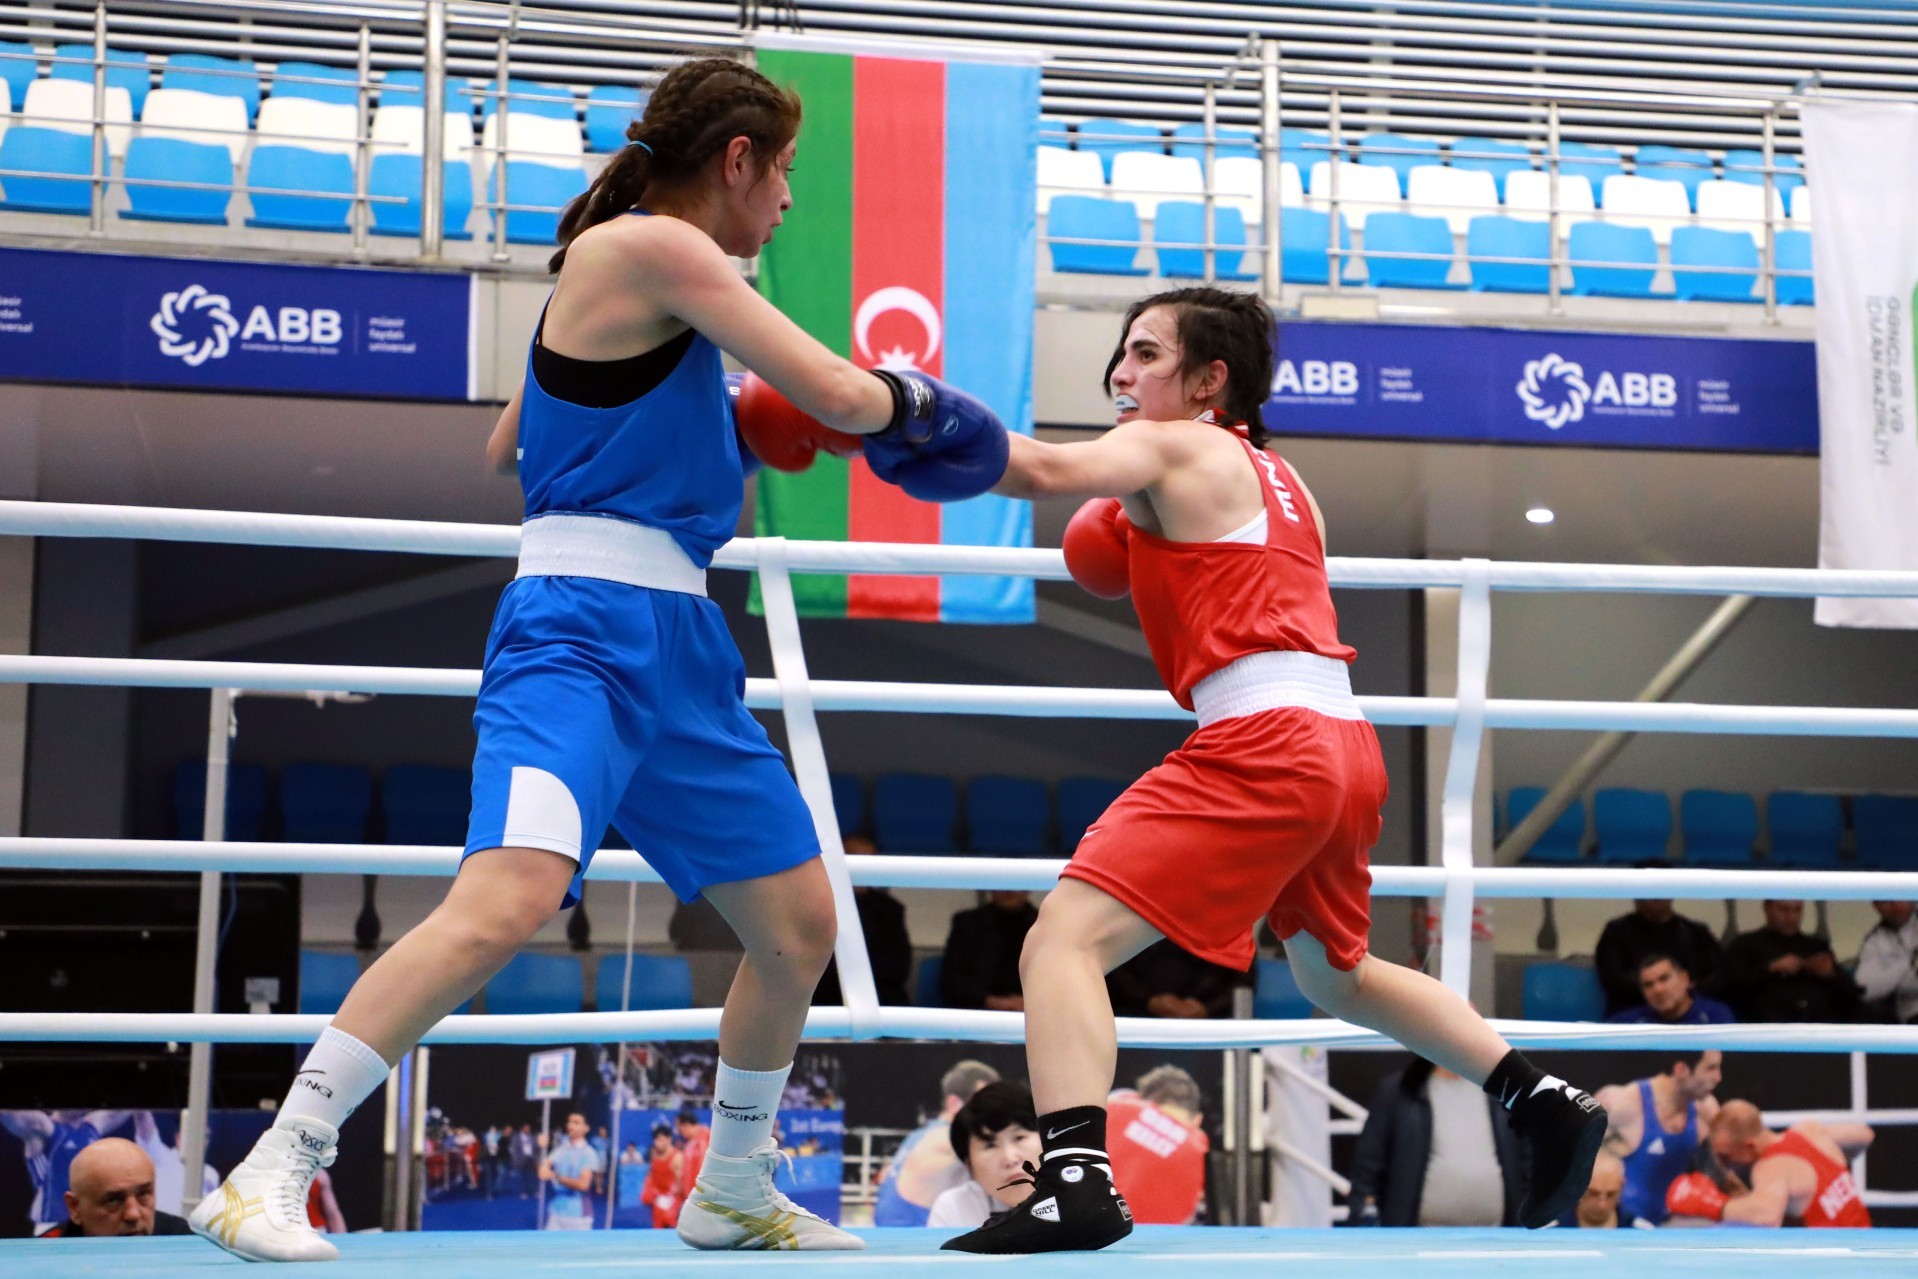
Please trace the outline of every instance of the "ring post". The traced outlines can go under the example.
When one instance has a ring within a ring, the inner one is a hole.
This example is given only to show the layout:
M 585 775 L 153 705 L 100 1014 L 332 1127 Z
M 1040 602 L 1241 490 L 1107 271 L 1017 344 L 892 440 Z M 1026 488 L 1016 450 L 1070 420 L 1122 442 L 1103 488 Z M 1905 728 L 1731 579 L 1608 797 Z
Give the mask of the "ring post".
M 1441 921 L 1441 981 L 1462 997 L 1470 999 L 1472 927 L 1474 906 L 1473 810 L 1485 721 L 1490 648 L 1489 563 L 1482 559 L 1465 559 L 1459 609 L 1458 665 L 1456 687 L 1458 714 L 1452 736 L 1441 809 L 1441 861 L 1445 883 Z
M 210 1096 L 211 1042 L 193 1042 L 189 1056 L 189 1097 L 183 1123 L 182 1141 L 184 1165 L 183 1208 L 189 1212 L 201 1201 Z M 211 691 L 202 838 L 210 844 L 224 841 L 230 739 L 235 729 L 233 714 L 234 689 L 216 688 Z M 194 1014 L 213 1013 L 221 872 L 205 871 L 200 875 L 193 1004 Z

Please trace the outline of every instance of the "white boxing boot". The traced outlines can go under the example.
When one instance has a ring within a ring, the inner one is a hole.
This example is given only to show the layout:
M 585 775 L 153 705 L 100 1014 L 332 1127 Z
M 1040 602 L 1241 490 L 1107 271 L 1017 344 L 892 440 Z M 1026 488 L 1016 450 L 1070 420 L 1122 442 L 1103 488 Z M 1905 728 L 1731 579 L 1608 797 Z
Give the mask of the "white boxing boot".
M 336 1259 L 339 1250 L 311 1226 L 307 1214 L 308 1191 L 318 1170 L 334 1163 L 339 1135 L 327 1125 L 308 1119 L 294 1119 L 268 1129 L 241 1165 L 234 1168 L 220 1187 L 201 1201 L 188 1220 L 193 1232 L 248 1261 L 324 1261 Z
M 866 1242 L 800 1207 L 774 1186 L 774 1173 L 782 1153 L 770 1140 L 747 1156 L 735 1158 L 707 1153 L 696 1184 L 681 1211 L 677 1229 L 680 1239 L 694 1248 L 709 1250 L 863 1250 Z

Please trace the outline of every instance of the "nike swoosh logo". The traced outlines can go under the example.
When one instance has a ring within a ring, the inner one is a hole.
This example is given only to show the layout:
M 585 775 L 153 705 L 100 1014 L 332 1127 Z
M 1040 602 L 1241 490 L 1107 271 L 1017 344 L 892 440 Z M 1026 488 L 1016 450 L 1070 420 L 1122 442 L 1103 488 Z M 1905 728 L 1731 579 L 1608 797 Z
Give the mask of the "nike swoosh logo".
M 1050 1141 L 1054 1140 L 1066 1133 L 1088 1126 L 1090 1121 L 1081 1121 L 1080 1123 L 1063 1128 L 1049 1131 L 1045 1134 L 1045 1140 Z
M 310 1074 L 315 1075 L 325 1075 L 327 1072 L 323 1070 L 302 1070 L 296 1073 L 296 1077 Z
M 741 1112 L 753 1110 L 754 1107 L 747 1106 L 735 1107 L 722 1103 L 715 1102 L 715 1107 L 720 1110 L 725 1111 Z

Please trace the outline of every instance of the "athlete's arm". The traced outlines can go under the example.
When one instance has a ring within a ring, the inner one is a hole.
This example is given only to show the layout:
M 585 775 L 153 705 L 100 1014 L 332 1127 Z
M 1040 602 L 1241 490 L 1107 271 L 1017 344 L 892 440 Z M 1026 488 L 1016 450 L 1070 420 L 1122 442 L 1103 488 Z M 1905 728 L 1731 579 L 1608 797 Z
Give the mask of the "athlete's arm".
M 1723 1211 L 1723 1221 L 1764 1226 L 1782 1226 L 1789 1208 L 1790 1194 L 1790 1173 L 1785 1159 L 1772 1159 L 1760 1163 L 1753 1169 L 1751 1193 L 1728 1199 Z
M 516 391 L 503 410 L 487 443 L 487 456 L 492 466 L 501 474 L 511 474 L 517 471 L 517 442 L 521 401 L 524 387 Z
M 1869 1149 L 1875 1139 L 1875 1131 L 1867 1125 L 1859 1123 L 1827 1123 L 1822 1125 L 1824 1133 L 1843 1151 L 1847 1158 L 1851 1158 Z
M 54 1126 L 51 1116 L 44 1112 L 34 1111 L 14 1111 L 0 1110 L 0 1128 L 4 1128 L 23 1142 L 29 1138 L 38 1138 L 43 1140 L 52 1134 Z
M 1013 436 L 1006 474 L 991 491 L 1004 496 L 1029 499 L 1045 496 L 1091 497 L 1120 497 L 1137 493 L 1160 482 L 1186 456 L 1187 446 L 1182 434 L 1191 425 L 1135 421 L 1122 424 L 1089 441 L 1062 444 L 1048 443 L 1021 436 Z
M 1320 508 L 1299 472 L 1293 467 L 1293 474 L 1303 492 L 1319 536 L 1323 554 L 1330 554 L 1326 542 L 1326 524 Z
M 1604 1149 L 1622 1157 L 1629 1153 L 1633 1143 L 1628 1141 L 1627 1120 L 1637 1115 L 1639 1108 L 1635 1090 L 1628 1086 L 1614 1085 L 1599 1089 L 1594 1096 L 1607 1113 L 1608 1127 L 1604 1140 Z

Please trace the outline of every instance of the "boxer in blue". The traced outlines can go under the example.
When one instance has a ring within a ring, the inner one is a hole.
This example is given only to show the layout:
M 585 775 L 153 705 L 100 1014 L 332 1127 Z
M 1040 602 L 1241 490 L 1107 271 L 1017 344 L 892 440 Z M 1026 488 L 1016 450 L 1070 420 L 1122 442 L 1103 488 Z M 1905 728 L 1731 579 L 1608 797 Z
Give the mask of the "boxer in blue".
M 1005 427 L 979 402 L 918 372 L 866 372 L 836 356 L 757 295 L 727 259 L 755 257 L 792 206 L 788 179 L 801 117 L 798 99 L 741 62 L 709 58 L 675 67 L 657 86 L 629 141 L 561 220 L 557 283 L 534 337 L 524 386 L 508 405 L 487 447 L 496 464 L 519 472 L 527 504 L 518 578 L 504 591 L 489 639 L 475 720 L 478 736 L 467 852 L 445 902 L 363 974 L 300 1071 L 272 1129 L 191 1219 L 196 1231 L 249 1260 L 328 1260 L 336 1250 L 306 1224 L 305 1193 L 317 1169 L 332 1163 L 341 1123 L 427 1030 L 475 992 L 563 905 L 577 900 L 582 874 L 609 824 L 623 832 L 682 900 L 708 896 L 738 933 L 746 952 L 722 1014 L 711 1148 L 677 1226 L 687 1244 L 712 1249 L 855 1249 L 862 1242 L 799 1208 L 773 1187 L 772 1123 L 811 998 L 837 936 L 833 900 L 809 814 L 783 761 L 743 705 L 744 667 L 704 581 L 713 554 L 735 531 L 751 460 L 740 437 L 788 464 L 823 444 L 861 446 L 881 476 L 920 496 L 945 501 L 982 493 L 1004 473 Z M 740 399 L 737 423 L 719 358 L 723 348 L 761 376 Z

